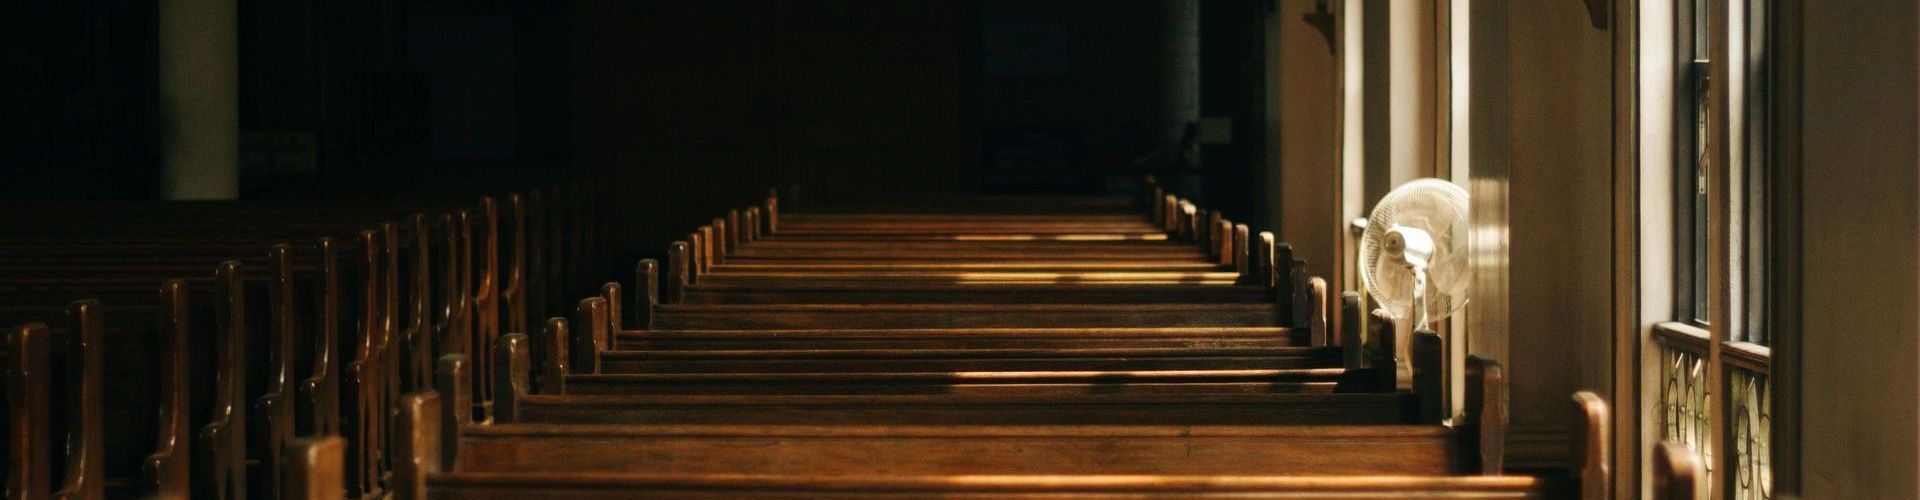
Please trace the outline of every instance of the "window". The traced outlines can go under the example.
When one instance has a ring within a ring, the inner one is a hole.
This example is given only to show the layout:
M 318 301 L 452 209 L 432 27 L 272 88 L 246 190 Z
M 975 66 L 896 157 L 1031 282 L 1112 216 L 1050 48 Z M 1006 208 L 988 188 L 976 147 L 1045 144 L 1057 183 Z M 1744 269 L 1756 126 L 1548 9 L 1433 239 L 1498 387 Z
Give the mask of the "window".
M 1715 498 L 1770 498 L 1772 482 L 1770 458 L 1771 434 L 1770 334 L 1765 307 L 1770 302 L 1769 229 L 1777 217 L 1768 201 L 1774 196 L 1768 156 L 1772 137 L 1769 119 L 1771 0 L 1674 0 L 1673 86 L 1675 318 L 1654 328 L 1659 353 L 1657 406 L 1659 439 L 1683 444 L 1701 453 Z M 1729 298 L 1726 311 L 1715 310 L 1714 295 L 1725 292 Z M 1710 270 L 1724 258 L 1729 270 L 1724 277 Z M 1714 82 L 1716 72 L 1729 81 Z
M 1676 255 L 1676 292 L 1678 320 L 1703 328 L 1707 326 L 1712 286 L 1708 286 L 1709 242 L 1708 168 L 1711 162 L 1711 46 L 1706 16 L 1693 14 L 1706 11 L 1711 0 L 1682 0 L 1677 2 L 1675 83 L 1674 138 L 1676 165 L 1675 226 L 1678 230 Z

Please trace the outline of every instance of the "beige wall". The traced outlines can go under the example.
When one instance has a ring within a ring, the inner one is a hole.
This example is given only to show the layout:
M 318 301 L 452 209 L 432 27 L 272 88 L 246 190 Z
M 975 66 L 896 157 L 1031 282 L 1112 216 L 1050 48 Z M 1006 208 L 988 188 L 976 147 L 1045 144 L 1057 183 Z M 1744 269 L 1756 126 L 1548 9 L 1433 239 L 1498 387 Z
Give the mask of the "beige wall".
M 1463 39 L 1471 70 L 1462 109 L 1473 118 L 1467 128 L 1453 131 L 1471 165 L 1463 165 L 1474 200 L 1476 233 L 1475 288 L 1468 310 L 1469 351 L 1506 362 L 1513 385 L 1511 463 L 1518 466 L 1560 466 L 1568 463 L 1567 400 L 1577 390 L 1608 391 L 1611 373 L 1612 155 L 1611 34 L 1593 26 L 1583 3 L 1471 1 L 1456 19 L 1473 27 Z M 1343 238 L 1342 210 L 1361 216 L 1384 191 L 1413 177 L 1432 175 L 1439 137 L 1434 127 L 1444 99 L 1432 93 L 1442 73 L 1422 65 L 1435 62 L 1438 7 L 1403 13 L 1386 5 L 1347 3 L 1345 28 L 1367 31 L 1348 34 L 1344 64 L 1328 59 L 1326 72 L 1344 69 L 1345 77 L 1327 92 L 1331 99 L 1344 90 L 1344 109 L 1328 108 L 1327 115 L 1343 112 L 1339 152 L 1348 200 L 1320 199 L 1334 192 L 1292 194 L 1320 180 L 1312 158 L 1298 151 L 1298 143 L 1321 138 L 1297 128 L 1319 123 L 1317 102 L 1298 103 L 1288 91 L 1310 96 L 1321 81 L 1319 59 L 1299 63 L 1299 49 L 1316 46 L 1310 32 L 1288 35 L 1284 27 L 1312 7 L 1305 1 L 1280 3 L 1281 127 L 1282 208 L 1290 241 L 1311 248 Z M 1426 26 L 1412 39 L 1387 34 L 1395 24 Z M 1391 88 L 1386 83 L 1397 69 L 1414 83 Z M 1392 59 L 1394 49 L 1422 51 L 1423 56 Z M 1331 216 L 1333 224 L 1314 222 Z
M 1834 1 L 1804 9 L 1803 124 L 1804 205 L 1803 468 L 1804 498 L 1920 498 L 1920 372 L 1920 148 L 1920 76 L 1917 71 L 1920 7 L 1912 2 Z
M 1271 220 L 1280 220 L 1280 239 L 1293 245 L 1296 257 L 1307 261 L 1310 274 L 1331 277 L 1333 263 L 1339 262 L 1336 242 L 1342 235 L 1337 186 L 1339 168 L 1334 153 L 1337 139 L 1335 125 L 1336 86 L 1335 59 L 1326 34 L 1304 20 L 1306 15 L 1315 11 L 1315 0 L 1282 0 L 1271 20 L 1274 24 L 1268 32 L 1269 44 L 1269 81 L 1276 96 L 1272 117 L 1279 138 L 1269 143 L 1276 150 L 1268 156 L 1279 175 L 1269 177 L 1268 192 L 1280 194 L 1268 208 Z
M 1504 188 L 1507 203 L 1476 213 L 1476 226 L 1498 231 L 1499 208 L 1505 208 L 1507 234 L 1490 237 L 1507 240 L 1506 266 L 1477 266 L 1475 285 L 1495 288 L 1475 291 L 1475 301 L 1505 299 L 1505 318 L 1497 306 L 1471 311 L 1475 352 L 1491 351 L 1508 365 L 1513 408 L 1509 463 L 1521 466 L 1565 465 L 1569 420 L 1566 401 L 1575 390 L 1608 391 L 1611 372 L 1611 162 L 1611 44 L 1609 32 L 1593 27 L 1584 4 L 1576 2 L 1489 2 L 1473 4 L 1469 20 L 1476 34 L 1470 38 L 1474 97 L 1491 96 L 1487 103 L 1473 103 L 1471 187 L 1475 195 L 1488 195 L 1490 205 Z M 1504 318 L 1505 334 L 1496 328 Z

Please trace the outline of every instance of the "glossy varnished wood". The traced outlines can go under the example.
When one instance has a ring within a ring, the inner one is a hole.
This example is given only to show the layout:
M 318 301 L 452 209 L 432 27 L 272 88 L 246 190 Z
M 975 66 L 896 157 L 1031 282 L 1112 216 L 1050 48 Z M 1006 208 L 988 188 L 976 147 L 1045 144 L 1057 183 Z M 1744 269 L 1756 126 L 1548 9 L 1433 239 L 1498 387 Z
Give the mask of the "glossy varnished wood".
M 1290 475 L 1250 476 L 1101 475 L 1095 476 L 973 475 L 958 477 L 949 475 L 804 476 L 731 474 L 693 475 L 671 474 L 455 473 L 434 477 L 427 482 L 434 498 L 516 499 L 532 493 L 544 498 L 587 499 L 629 498 L 635 494 L 652 498 L 890 498 L 913 497 L 967 498 L 1069 498 L 1113 499 L 1149 497 L 1314 499 L 1393 498 L 1517 499 L 1522 498 L 1566 498 L 1574 486 L 1567 481 L 1527 476 L 1405 476 L 1383 475 L 1323 477 Z
M 1170 304 L 1163 303 L 1110 307 L 1076 304 L 817 304 L 727 305 L 663 304 L 656 310 L 654 323 L 661 328 L 690 329 L 887 328 L 1009 328 L 1032 327 L 1257 327 L 1282 325 L 1273 304 Z
M 463 439 L 455 469 L 467 472 L 528 472 L 548 467 L 567 472 L 644 471 L 687 474 L 725 473 L 834 475 L 847 474 L 933 474 L 963 471 L 969 474 L 1363 474 L 1388 472 L 1413 475 L 1444 475 L 1464 472 L 1451 429 L 1437 426 L 820 426 L 762 425 L 747 426 L 571 425 L 521 424 L 471 428 Z

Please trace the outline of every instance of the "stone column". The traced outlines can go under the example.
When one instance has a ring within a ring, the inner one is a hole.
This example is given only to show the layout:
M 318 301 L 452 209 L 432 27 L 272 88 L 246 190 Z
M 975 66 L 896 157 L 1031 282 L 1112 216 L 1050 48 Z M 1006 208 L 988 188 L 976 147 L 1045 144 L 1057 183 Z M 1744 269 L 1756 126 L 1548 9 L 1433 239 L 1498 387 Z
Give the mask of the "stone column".
M 235 0 L 161 0 L 158 5 L 158 77 L 161 112 L 162 196 L 170 200 L 231 199 L 237 197 L 239 180 L 238 133 L 237 12 Z

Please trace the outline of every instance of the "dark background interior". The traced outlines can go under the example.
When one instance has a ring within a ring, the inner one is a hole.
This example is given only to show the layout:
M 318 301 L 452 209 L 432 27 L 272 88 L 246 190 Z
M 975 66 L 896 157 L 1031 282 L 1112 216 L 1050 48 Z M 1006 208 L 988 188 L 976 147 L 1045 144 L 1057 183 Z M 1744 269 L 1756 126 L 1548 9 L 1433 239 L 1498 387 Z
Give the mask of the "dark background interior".
M 655 248 L 723 208 L 745 204 L 772 186 L 798 187 L 802 201 L 927 192 L 1129 193 L 1151 171 L 1196 200 L 1256 218 L 1263 158 L 1261 28 L 1268 2 L 1249 0 L 1056 1 L 982 0 L 420 1 L 238 1 L 242 199 L 486 193 L 585 174 L 620 192 L 606 207 L 627 221 L 615 248 Z M 165 132 L 156 89 L 156 13 L 151 1 L 84 0 L 20 4 L 0 24 L 0 191 L 13 200 L 145 200 L 159 197 L 158 135 Z M 1231 121 L 1231 137 L 1182 152 L 1182 139 L 1203 115 Z

